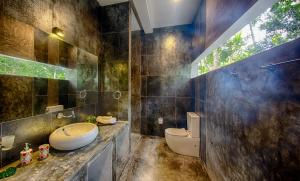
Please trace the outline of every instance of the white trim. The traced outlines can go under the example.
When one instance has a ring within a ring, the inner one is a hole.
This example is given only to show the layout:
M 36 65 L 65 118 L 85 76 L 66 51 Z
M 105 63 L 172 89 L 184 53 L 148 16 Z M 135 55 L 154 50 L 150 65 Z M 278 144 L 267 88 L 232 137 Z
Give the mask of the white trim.
M 146 34 L 151 33 L 153 33 L 153 28 L 151 22 L 149 11 L 149 5 L 147 0 L 133 0 L 133 3 L 139 17 L 139 19 L 142 25 L 142 28 Z
M 229 28 L 216 40 L 199 56 L 192 62 L 191 67 L 191 78 L 197 77 L 198 75 L 198 66 L 199 62 L 212 52 L 214 50 L 225 43 L 228 40 L 236 33 L 239 31 L 250 22 L 260 15 L 273 5 L 275 3 L 279 1 L 277 0 L 257 0 L 257 2 L 246 12 Z

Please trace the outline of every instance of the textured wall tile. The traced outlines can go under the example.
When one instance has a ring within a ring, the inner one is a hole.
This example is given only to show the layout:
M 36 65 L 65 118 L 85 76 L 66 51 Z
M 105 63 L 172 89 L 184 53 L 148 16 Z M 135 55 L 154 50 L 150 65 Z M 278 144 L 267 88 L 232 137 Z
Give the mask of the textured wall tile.
M 86 101 L 85 99 L 85 104 L 98 104 L 98 95 L 99 97 L 98 92 L 94 91 L 90 91 L 92 92 L 87 92 Z
M 70 52 L 73 47 L 73 46 L 69 44 L 62 41 L 59 41 L 59 64 L 57 64 L 63 67 L 69 68 L 69 64 L 74 64 L 74 62 L 72 61 L 74 61 L 73 57 L 69 57 L 73 54 L 70 54 Z M 75 61 L 76 63 L 76 60 Z
M 96 110 L 95 105 L 86 105 L 76 108 L 77 114 L 79 116 L 78 118 L 80 122 L 85 121 L 87 121 L 87 116 L 92 115 L 96 115 L 96 111 L 95 113 Z
M 107 63 L 105 64 L 104 75 L 104 90 L 107 91 L 118 90 L 123 91 L 127 91 L 128 89 L 128 62 L 121 61 L 123 62 L 113 62 Z
M 144 117 L 146 120 L 147 114 L 147 97 L 141 97 L 141 117 L 143 121 Z
M 206 115 L 204 114 L 199 114 L 200 116 L 200 157 L 202 161 L 206 164 L 206 143 L 207 145 L 206 140 L 207 133 L 206 124 L 207 126 L 206 119 Z
M 174 114 L 172 119 L 167 118 L 164 125 L 157 125 L 157 114 L 151 111 L 146 100 L 152 100 L 154 97 L 158 99 L 163 99 L 166 97 L 172 97 L 175 101 L 175 96 L 189 98 L 194 96 L 194 83 L 190 79 L 190 63 L 192 59 L 192 35 L 190 26 L 181 26 L 183 27 L 178 27 L 155 29 L 153 34 L 141 34 L 142 38 L 141 46 L 141 60 L 140 64 L 141 68 L 141 73 L 137 75 L 133 72 L 132 76 L 138 76 L 142 74 L 140 86 L 141 92 L 141 105 L 142 109 L 141 114 L 141 129 L 143 134 L 149 134 L 163 136 L 163 129 L 169 127 L 176 127 L 175 116 Z M 182 119 L 178 118 L 178 124 L 181 127 L 185 127 L 186 123 L 186 118 Z M 137 46 L 135 41 L 133 40 L 133 47 Z M 194 103 L 190 106 L 194 108 Z M 138 85 L 131 85 L 134 87 Z M 155 107 L 157 105 L 150 105 Z M 175 105 L 171 105 L 172 108 Z M 165 110 L 161 110 L 163 113 Z
M 59 82 L 58 80 L 50 79 L 48 81 L 48 105 L 51 106 L 58 105 L 59 103 Z
M 4 0 L 0 0 L 0 16 L 3 16 L 4 14 Z
M 141 123 L 141 97 L 137 96 L 132 96 L 131 99 L 131 111 L 132 109 L 131 114 L 132 119 L 131 122 L 131 128 L 132 132 L 136 133 L 140 133 Z
M 132 53 L 131 64 L 131 95 L 138 96 L 142 95 L 141 94 L 141 68 L 142 70 L 141 61 L 141 37 L 140 32 L 136 32 L 132 34 L 132 45 L 131 49 Z
M 129 36 L 128 32 L 123 32 L 125 33 L 120 33 L 120 37 L 119 44 L 120 42 L 119 47 L 119 51 L 118 49 L 119 53 L 117 54 L 119 54 L 119 58 L 122 60 L 128 61 L 129 55 L 128 56 L 129 50 Z
M 77 106 L 77 96 L 73 94 L 68 94 L 68 108 L 72 108 Z
M 48 96 L 34 96 L 33 99 L 33 115 L 45 114 L 44 113 L 46 112 L 46 108 L 48 105 Z
M 48 114 L 47 115 L 43 115 L 32 117 L 6 122 L 2 124 L 2 136 L 15 135 L 15 140 L 13 149 L 8 151 L 3 151 L 2 154 L 2 164 L 5 165 L 19 159 L 19 154 L 22 149 L 23 151 L 24 143 L 30 143 L 32 148 L 33 147 L 35 151 L 39 145 L 43 144 L 48 142 L 48 138 L 51 132 L 51 116 L 52 115 Z
M 114 99 L 113 96 L 113 92 L 101 92 L 99 95 L 99 114 L 102 115 L 111 115 L 117 117 L 118 117 L 118 100 Z
M 54 37 L 50 36 L 49 35 L 48 42 L 48 64 L 57 65 L 59 64 L 59 40 Z
M 53 7 L 53 27 L 57 27 L 63 30 L 65 35 L 64 38 L 65 41 L 72 44 L 79 45 L 78 41 L 77 22 L 76 11 L 78 11 L 78 0 L 75 3 L 74 0 L 59 0 L 54 2 Z
M 50 36 L 46 33 L 37 29 L 35 29 L 34 32 L 34 52 L 35 60 L 39 62 L 46 63 L 48 63 L 48 36 Z
M 176 98 L 176 119 L 177 123 L 184 121 L 185 121 L 184 127 L 185 125 L 186 127 L 187 113 L 188 112 L 194 112 L 195 110 L 195 105 L 194 101 L 196 101 L 192 98 Z M 181 124 L 182 126 L 182 123 Z
M 128 98 L 128 92 L 126 91 L 122 91 L 121 94 L 121 98 L 119 99 L 118 106 L 118 110 L 119 114 L 118 116 L 119 120 L 124 120 L 124 121 L 128 120 L 128 109 L 129 105 Z
M 34 83 L 33 81 L 34 86 L 33 87 L 34 95 L 41 95 L 39 96 L 43 95 L 46 96 L 44 95 L 48 95 L 48 79 L 40 78 L 33 78 Z
M 117 64 L 118 77 L 119 81 L 119 90 L 122 91 L 128 91 L 128 62 L 121 62 Z
M 65 95 L 70 94 L 69 89 L 69 81 L 65 80 L 58 80 L 58 88 L 59 86 L 58 91 L 59 95 Z
M 129 25 L 129 3 L 125 2 L 127 3 L 124 3 L 108 6 L 103 7 L 101 17 L 102 27 L 103 33 L 112 32 L 117 32 L 128 31 Z
M 144 56 L 147 64 L 146 75 L 154 76 L 165 75 L 171 74 L 171 69 L 172 67 L 168 65 L 167 61 L 163 61 L 161 60 L 159 55 L 146 55 L 148 56 Z M 172 73 L 174 73 L 174 69 L 173 69 Z
M 197 89 L 200 93 L 197 100 L 197 109 L 201 114 L 201 153 L 206 149 L 206 155 L 201 154 L 201 157 L 207 164 L 208 171 L 213 179 L 220 180 L 224 179 L 235 180 L 246 180 L 250 178 L 256 180 L 273 180 L 292 179 L 299 178 L 299 151 L 294 148 L 299 147 L 299 128 L 298 124 L 300 107 L 299 92 L 300 83 L 299 78 L 300 63 L 296 62 L 274 66 L 270 69 L 262 69 L 261 66 L 271 64 L 278 63 L 299 58 L 299 39 L 295 41 L 285 44 L 249 58 L 220 70 L 208 73 L 203 81 L 203 76 L 196 78 Z M 233 76 L 230 72 L 238 72 L 237 76 Z M 202 139 L 205 135 L 207 140 Z M 206 94 L 206 98 L 201 97 Z M 203 128 L 205 125 L 207 130 Z
M 131 94 L 135 96 L 140 96 L 141 94 L 141 78 L 140 74 L 131 74 L 135 76 L 131 76 Z M 133 70 L 131 71 L 137 71 L 135 70 L 131 69 Z
M 205 34 L 206 42 L 205 47 L 207 47 L 212 43 L 224 32 L 238 19 L 258 0 L 250 0 L 246 1 L 232 0 L 225 1 L 217 0 L 207 0 L 206 3 L 206 36 Z
M 164 129 L 168 127 L 176 127 L 175 116 L 175 98 L 171 98 L 153 97 L 149 97 L 147 98 L 146 109 L 147 119 L 142 121 L 143 126 L 142 131 L 143 134 L 147 134 L 151 135 L 162 136 L 164 135 Z M 159 125 L 157 120 L 160 116 L 161 117 L 165 120 L 163 125 Z
M 141 79 L 141 96 L 147 96 L 147 76 L 142 76 Z
M 1 101 L 0 110 L 0 115 L 1 121 L 5 121 L 31 116 L 32 114 L 32 78 L 25 77 L 9 76 L 2 75 L 1 77 L 0 75 L 0 103 Z
M 176 97 L 194 97 L 194 90 L 195 92 L 194 85 L 194 81 L 189 78 L 181 77 L 176 77 Z
M 5 13 L 5 14 L 25 23 L 36 27 L 37 28 L 50 33 L 52 29 L 52 13 L 53 1 L 51 0 L 20 0 L 16 1 L 12 0 L 5 0 L 4 3 L 5 9 L 4 7 Z
M 152 76 L 151 76 L 148 76 L 147 79 L 147 96 L 175 96 L 175 78 L 173 77 Z
M 97 91 L 98 89 L 98 57 L 85 51 L 81 49 L 78 49 L 77 52 L 78 52 L 77 61 L 77 70 L 78 78 L 77 80 L 78 90 L 83 90 L 85 89 L 91 91 Z
M 1 25 L 0 34 L 0 53 L 13 56 L 32 59 L 34 58 L 34 29 L 30 26 L 16 20 L 10 17 L 2 16 L 0 18 L 0 27 Z
M 79 2 L 78 9 L 75 13 L 76 13 L 77 19 L 77 30 L 78 42 L 79 42 L 78 46 L 88 51 L 93 54 L 98 55 L 100 51 L 101 47 L 100 40 L 101 42 L 100 35 L 100 27 L 99 22 L 100 24 L 99 17 L 100 17 L 99 12 L 99 6 L 98 2 L 94 0 L 90 1 L 84 1 L 80 0 Z
M 84 105 L 82 104 L 77 100 L 77 96 L 76 95 L 68 94 L 66 95 L 58 95 L 58 103 L 59 105 L 63 105 L 65 109 L 72 108 L 74 107 Z
M 109 91 L 118 90 L 119 84 L 118 67 L 116 63 L 105 63 L 104 66 L 104 78 L 103 82 L 104 86 L 104 91 Z
M 117 61 L 120 60 L 119 56 L 120 38 L 120 34 L 118 33 L 108 33 L 103 35 L 104 53 L 103 51 L 104 56 L 103 58 L 105 62 Z
M 148 56 L 146 55 L 142 55 L 141 58 L 141 66 L 140 64 L 141 68 L 141 75 L 149 75 L 148 72 Z

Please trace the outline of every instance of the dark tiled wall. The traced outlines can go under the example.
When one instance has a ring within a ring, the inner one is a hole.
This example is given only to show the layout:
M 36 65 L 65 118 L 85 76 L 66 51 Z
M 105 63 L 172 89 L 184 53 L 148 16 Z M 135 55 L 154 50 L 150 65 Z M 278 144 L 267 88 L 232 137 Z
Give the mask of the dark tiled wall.
M 194 48 L 193 53 L 193 58 L 196 59 L 205 49 L 206 31 L 206 0 L 201 0 L 200 5 L 196 14 L 193 24 L 194 28 L 193 45 Z
M 137 133 L 141 133 L 141 61 L 142 39 L 142 35 L 140 31 L 134 31 L 136 32 L 132 32 L 132 36 L 131 57 L 131 86 L 131 131 Z
M 142 134 L 151 135 L 164 136 L 164 129 L 171 127 L 183 128 L 187 126 L 186 119 L 186 112 L 190 111 L 194 111 L 194 100 L 193 96 L 194 92 L 193 86 L 193 82 L 190 78 L 190 67 L 189 65 L 192 60 L 192 37 L 193 33 L 190 26 L 182 26 L 178 27 L 156 29 L 153 34 L 142 34 L 134 33 L 132 44 L 132 88 L 133 92 L 132 107 L 133 124 L 137 132 L 140 123 L 140 129 Z M 164 117 L 164 122 L 162 126 L 158 124 L 158 117 Z M 141 60 L 138 56 L 140 50 Z M 141 48 L 137 44 L 141 43 Z
M 71 123 L 80 121 L 84 121 L 88 114 L 96 114 L 96 109 L 98 102 L 99 85 L 98 84 L 98 56 L 102 51 L 102 42 L 100 20 L 100 8 L 97 1 L 73 0 L 34 0 L 30 1 L 24 0 L 15 1 L 11 0 L 0 0 L 0 53 L 17 57 L 21 57 L 70 68 L 77 69 L 78 77 L 77 81 L 62 81 L 47 79 L 23 77 L 0 75 L 0 93 L 1 137 L 9 135 L 15 135 L 15 143 L 13 149 L 7 151 L 1 149 L 1 167 L 18 159 L 21 150 L 25 142 L 31 143 L 35 150 L 39 144 L 47 143 L 49 134 L 58 127 Z M 66 108 L 72 108 L 64 110 L 66 115 L 70 114 L 73 109 L 76 114 L 76 119 L 71 120 L 65 119 L 56 119 L 56 113 L 50 114 L 43 114 L 47 105 L 56 105 L 58 104 L 64 104 Z M 65 38 L 61 41 L 49 35 L 54 27 L 58 27 L 64 30 Z M 84 89 L 87 90 L 87 96 L 84 100 L 79 97 L 79 91 Z
M 229 66 L 216 70 L 195 78 L 196 96 L 196 111 L 201 114 L 201 157 L 206 163 L 208 172 L 212 180 L 300 180 L 300 154 L 299 150 L 300 144 L 300 129 L 299 125 L 300 115 L 300 63 L 299 61 L 262 68 L 261 66 L 267 65 L 273 63 L 278 63 L 300 58 L 300 38 L 291 42 L 261 53 Z
M 25 23 L 43 31 L 51 34 L 53 27 L 58 27 L 64 30 L 65 35 L 64 40 L 69 43 L 78 47 L 86 50 L 96 55 L 98 55 L 100 51 L 101 42 L 100 35 L 100 21 L 97 21 L 99 14 L 99 6 L 97 1 L 73 0 L 33 0 L 29 1 L 25 0 L 21 0 L 17 1 L 13 0 L 1 0 L 3 7 L 3 14 Z
M 199 56 L 204 49 L 208 47 L 221 35 L 251 7 L 257 0 L 249 0 L 245 1 L 235 0 L 225 0 L 227 1 L 219 0 L 202 0 L 197 14 L 193 24 L 195 28 L 195 35 L 193 40 L 194 52 L 195 57 Z
M 128 78 L 129 48 L 129 2 L 108 6 L 106 6 L 101 9 L 101 18 L 103 33 L 102 35 L 103 39 L 103 51 L 100 56 L 99 73 L 100 77 L 99 86 L 101 92 L 99 98 L 99 114 L 104 115 L 111 115 L 116 117 L 120 120 L 128 120 L 128 93 L 129 89 Z M 120 91 L 121 95 L 120 99 L 113 98 L 119 95 L 117 94 L 116 91 Z
M 211 44 L 223 33 L 237 20 L 258 0 L 249 0 L 245 1 L 235 0 L 225 0 L 227 1 L 219 0 L 206 0 L 206 25 L 205 46 L 206 48 Z

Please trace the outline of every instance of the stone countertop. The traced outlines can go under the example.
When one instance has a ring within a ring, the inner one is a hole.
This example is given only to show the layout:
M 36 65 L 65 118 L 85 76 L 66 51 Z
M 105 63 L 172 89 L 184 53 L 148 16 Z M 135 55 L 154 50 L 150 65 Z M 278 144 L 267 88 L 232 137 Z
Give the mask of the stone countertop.
M 93 157 L 101 152 L 112 140 L 116 136 L 129 124 L 124 121 L 118 121 L 116 125 L 103 126 L 99 126 L 99 134 L 94 142 L 82 148 L 72 151 L 65 152 L 59 151 L 52 149 L 50 151 L 50 155 L 47 159 L 40 161 L 37 160 L 38 156 L 38 152 L 35 151 L 33 161 L 30 165 L 23 167 L 19 167 L 20 162 L 18 161 L 6 166 L 4 169 L 10 167 L 14 167 L 18 166 L 16 174 L 3 180 L 32 181 L 47 181 L 71 180 Z

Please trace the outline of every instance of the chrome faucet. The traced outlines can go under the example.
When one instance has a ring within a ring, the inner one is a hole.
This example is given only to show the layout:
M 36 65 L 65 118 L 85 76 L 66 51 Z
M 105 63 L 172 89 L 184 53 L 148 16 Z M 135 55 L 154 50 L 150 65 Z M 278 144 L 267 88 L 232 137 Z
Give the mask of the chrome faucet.
M 56 117 L 58 118 L 56 119 L 69 118 L 76 118 L 75 113 L 73 110 L 71 113 L 72 114 L 67 116 L 63 114 L 65 113 L 62 112 L 58 113 Z

